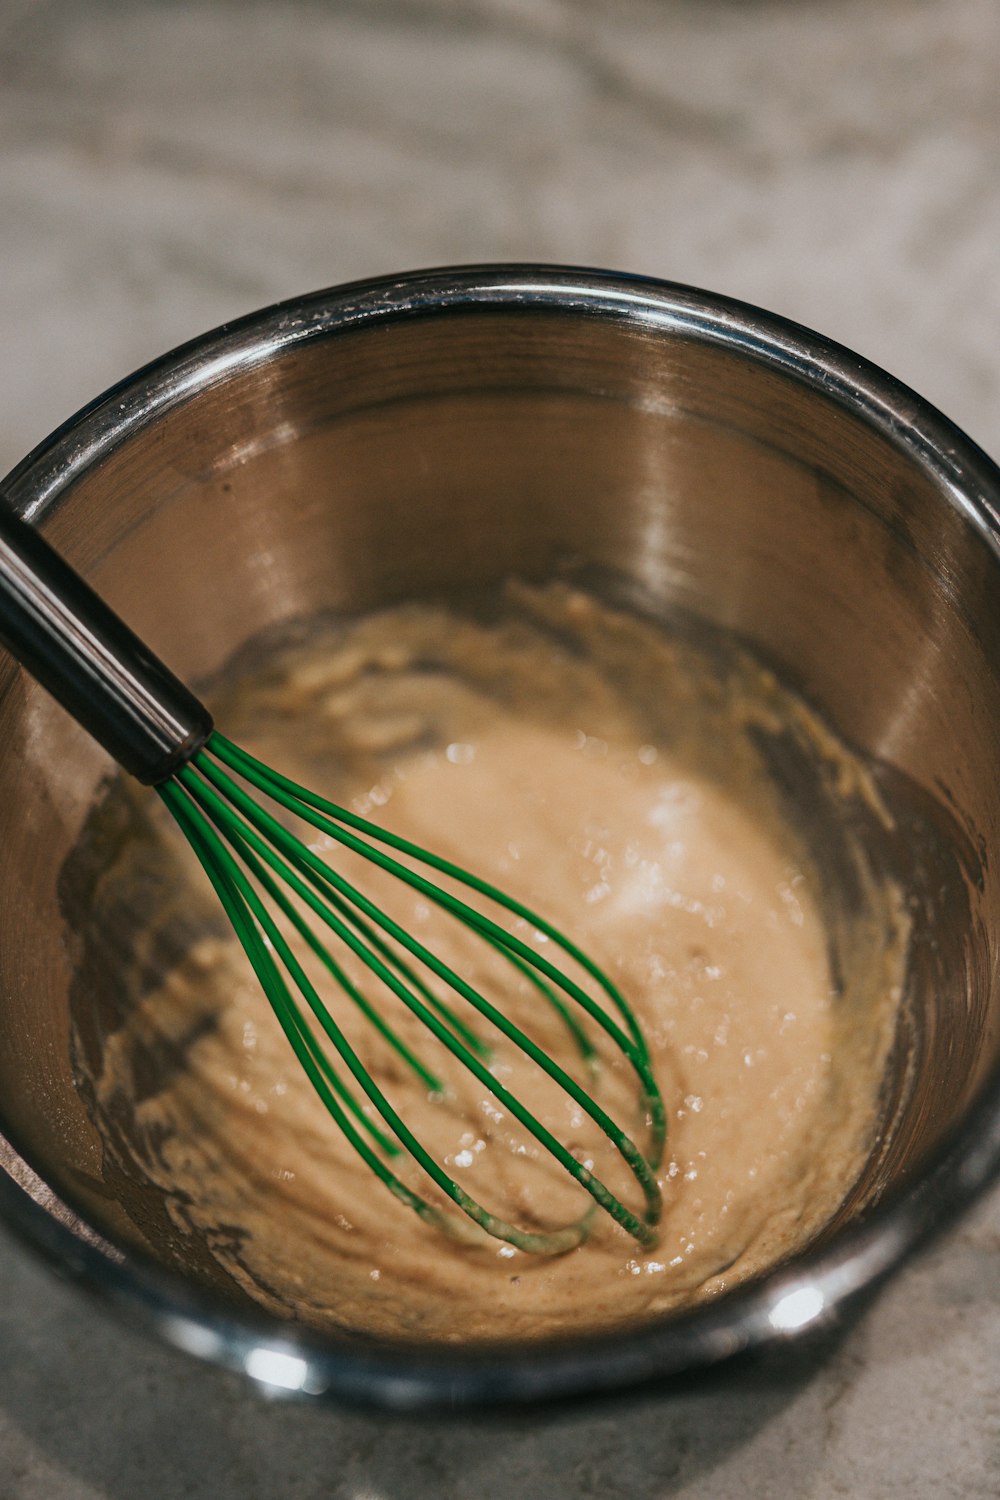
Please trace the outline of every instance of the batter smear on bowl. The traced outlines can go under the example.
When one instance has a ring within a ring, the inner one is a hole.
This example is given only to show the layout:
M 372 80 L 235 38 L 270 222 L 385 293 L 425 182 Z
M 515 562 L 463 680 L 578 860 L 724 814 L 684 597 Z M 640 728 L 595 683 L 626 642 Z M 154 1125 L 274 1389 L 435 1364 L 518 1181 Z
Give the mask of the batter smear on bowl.
M 113 966 L 120 977 L 117 1022 L 94 1039 L 77 1010 L 79 1082 L 104 1140 L 106 1172 L 142 1236 L 144 1218 L 155 1215 L 177 1258 L 277 1313 L 309 1324 L 432 1341 L 517 1340 L 622 1325 L 716 1294 L 784 1258 L 824 1230 L 858 1178 L 878 1135 L 880 1090 L 902 983 L 906 930 L 896 889 L 871 871 L 855 848 L 851 903 L 842 903 L 816 831 L 846 803 L 885 818 L 866 771 L 794 695 L 737 644 L 679 634 L 565 585 L 511 585 L 485 611 L 418 603 L 304 630 L 247 655 L 215 702 L 219 726 L 274 767 L 514 893 L 583 945 L 626 995 L 644 1029 L 669 1114 L 659 1241 L 647 1252 L 601 1213 L 583 1247 L 558 1257 L 536 1257 L 479 1236 L 461 1243 L 414 1221 L 345 1144 L 296 1063 L 235 939 L 221 925 L 199 870 L 155 810 L 121 781 L 90 823 L 96 877 L 85 965 Z M 478 1082 L 456 1071 L 442 1100 L 383 1054 L 382 1079 L 402 1114 L 435 1141 L 457 1181 L 542 1225 L 581 1213 L 579 1189 L 530 1151 Z M 566 1028 L 527 985 L 511 999 L 552 1054 L 568 1058 Z M 633 1074 L 612 1064 L 598 1074 L 597 1097 L 641 1134 Z M 409 891 L 394 910 L 416 933 L 442 918 Z M 495 1065 L 523 1094 L 534 1086 L 500 1048 Z M 454 968 L 483 964 L 455 933 Z M 400 1012 L 392 1022 L 424 1048 L 423 1029 Z M 579 1126 L 579 1151 L 589 1150 L 585 1123 L 562 1118 L 563 1135 Z M 562 1109 L 539 1093 L 538 1110 Z

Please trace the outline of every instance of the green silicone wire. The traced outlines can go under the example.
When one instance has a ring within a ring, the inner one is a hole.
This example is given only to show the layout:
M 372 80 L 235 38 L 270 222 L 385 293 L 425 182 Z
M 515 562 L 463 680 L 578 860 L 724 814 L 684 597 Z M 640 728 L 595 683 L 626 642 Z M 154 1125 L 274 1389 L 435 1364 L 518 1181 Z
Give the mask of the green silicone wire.
M 305 974 L 238 860 L 388 1043 L 432 1091 L 442 1088 L 434 1073 L 407 1047 L 335 960 L 282 888 L 287 887 L 362 961 L 485 1086 L 609 1215 L 645 1247 L 654 1243 L 661 1202 L 655 1174 L 665 1136 L 665 1114 L 644 1038 L 633 1013 L 607 976 L 568 939 L 526 907 L 468 872 L 383 830 L 272 771 L 216 732 L 189 764 L 158 789 L 204 865 L 282 1027 L 321 1100 L 350 1142 L 389 1190 L 421 1216 L 455 1231 L 449 1216 L 403 1184 L 351 1122 L 351 1115 L 387 1156 L 405 1150 L 459 1209 L 490 1235 L 536 1253 L 559 1253 L 581 1242 L 589 1230 L 590 1211 L 578 1223 L 544 1234 L 511 1225 L 475 1201 L 422 1146 L 375 1084 Z M 593 1045 L 562 996 L 568 997 L 603 1028 L 636 1071 L 649 1121 L 651 1144 L 647 1157 L 577 1082 L 482 995 L 371 902 L 265 810 L 213 760 L 213 756 L 272 799 L 421 892 L 501 953 L 555 1005 L 589 1066 L 596 1056 Z M 642 1190 L 646 1206 L 641 1216 L 628 1208 L 493 1076 L 487 1067 L 488 1052 L 471 1029 L 432 992 L 386 938 L 390 938 L 496 1026 L 589 1114 L 624 1160 Z M 543 933 L 598 983 L 625 1023 L 624 1031 L 590 995 L 542 955 L 485 916 L 360 837 L 359 832 L 420 861 L 494 901 Z M 319 1044 L 275 960 L 275 954 L 357 1084 L 395 1138 L 391 1141 L 372 1121 Z
M 383 939 L 376 929 L 369 924 L 333 891 L 328 897 L 338 912 L 347 922 L 351 923 L 367 943 L 389 964 L 395 968 L 404 981 L 420 992 L 425 1000 L 464 1042 L 480 1055 L 485 1061 L 489 1061 L 491 1054 L 490 1049 L 462 1019 L 429 988 L 410 964 Z
M 646 1202 L 645 1223 L 656 1224 L 661 1210 L 661 1197 L 654 1171 L 631 1139 L 578 1082 L 472 986 L 377 907 L 278 822 L 218 768 L 200 756 L 178 776 L 216 822 L 231 819 L 235 807 L 249 820 L 240 827 L 240 837 L 249 840 L 256 852 L 274 867 L 277 848 L 315 884 L 331 885 L 410 951 L 415 957 L 496 1026 L 591 1117 L 624 1160 L 643 1191 Z M 571 1156 L 517 1099 L 501 1087 L 480 1060 L 472 1056 L 381 963 L 323 906 L 311 902 L 315 911 L 420 1018 L 458 1059 L 486 1085 L 612 1216 L 634 1233 L 634 1218 L 621 1202 Z M 218 790 L 213 796 L 196 774 L 195 765 Z M 566 989 L 572 983 L 547 964 L 546 967 Z M 283 875 L 294 885 L 293 878 L 286 869 Z M 298 884 L 293 887 L 308 900 Z M 628 1040 L 619 1032 L 624 1047 Z M 472 910 L 457 903 L 463 912 Z M 496 928 L 502 938 L 509 936 Z
M 647 1222 L 655 1223 L 660 1211 L 660 1192 L 650 1165 L 632 1142 L 580 1086 L 539 1049 L 501 1013 L 404 930 L 390 919 L 285 829 L 205 756 L 198 760 L 198 769 L 272 841 L 282 848 L 310 879 L 317 876 L 325 884 L 329 883 L 373 918 L 434 972 L 487 1017 L 565 1089 L 596 1122 L 620 1152 L 641 1185 L 647 1200 Z M 491 921 L 405 867 L 323 819 L 312 818 L 313 823 L 415 887 L 482 932 L 484 924 L 497 943 L 511 946 L 599 1019 L 638 1072 L 647 1098 L 658 1093 L 644 1054 L 637 1056 L 627 1038 L 581 988 L 537 953 Z M 274 773 L 226 741 L 228 751 L 262 773 L 270 793 Z M 281 779 L 286 804 L 294 811 L 293 784 Z M 486 1074 L 462 1058 L 488 1084 Z M 485 882 L 475 880 L 480 890 L 493 891 Z M 411 1000 L 399 992 L 408 1005 Z
M 339 842 L 387 870 L 499 946 L 541 973 L 601 1026 L 632 1065 L 643 1090 L 643 1102 L 650 1115 L 651 1143 L 648 1161 L 655 1167 L 661 1160 L 666 1131 L 665 1107 L 651 1067 L 648 1049 L 634 1013 L 610 978 L 571 940 L 529 908 L 470 872 L 385 830 L 285 778 L 215 731 L 196 761 L 200 770 L 221 787 L 220 774 L 204 751 L 216 756 L 266 794 Z M 341 823 L 457 880 L 515 914 L 549 938 L 590 975 L 610 999 L 627 1024 L 627 1036 L 589 994 L 542 955 L 484 915 L 371 845 L 351 835 Z M 310 859 L 328 875 L 328 868 L 309 850 Z M 396 933 L 405 946 L 411 946 L 412 939 Z M 348 899 L 355 900 L 358 894 L 348 887 Z
M 382 828 L 285 777 L 215 730 L 204 748 L 277 800 L 293 807 L 299 816 L 353 848 L 337 825 L 344 825 L 458 881 L 528 922 L 534 929 L 548 937 L 589 974 L 610 999 L 624 1019 L 636 1050 L 648 1060 L 648 1048 L 633 1011 L 618 989 L 598 965 L 558 929 L 515 898 L 458 865 Z M 425 891 L 433 900 L 447 895 L 432 885 Z M 606 1026 L 607 1022 L 602 1012 L 595 1010 L 593 1017 Z M 314 820 L 302 806 L 325 816 Z M 462 917 L 481 915 L 464 907 Z M 524 950 L 530 963 L 536 958 L 532 949 Z M 363 845 L 363 851 L 378 862 L 378 856 Z M 395 875 L 406 868 L 388 864 Z M 503 938 L 511 936 L 495 928 Z M 332 829 L 326 819 L 334 821 Z
M 359 1109 L 342 1080 L 320 1054 L 299 1006 L 294 1000 L 271 954 L 276 952 L 316 1015 L 325 1015 L 325 1029 L 348 1068 L 407 1151 L 463 1213 L 487 1233 L 532 1254 L 560 1254 L 581 1244 L 589 1230 L 589 1213 L 576 1223 L 552 1232 L 528 1232 L 489 1212 L 453 1181 L 408 1128 L 378 1088 L 331 1017 L 253 889 L 196 803 L 173 781 L 156 788 L 187 837 L 213 885 L 283 1030 L 319 1097 L 351 1145 L 389 1190 L 422 1218 L 463 1238 L 460 1230 L 437 1208 L 407 1186 L 377 1155 L 352 1124 L 336 1095 L 345 1099 L 352 1114 L 359 1115 Z
M 267 893 L 328 970 L 336 982 L 394 1051 L 403 1059 L 411 1070 L 434 1094 L 444 1093 L 444 1085 L 394 1031 L 339 964 L 270 875 L 248 846 L 244 845 L 238 852 L 257 882 Z
M 381 1160 L 355 1130 L 331 1090 L 342 1098 L 349 1093 L 336 1073 L 316 1047 L 304 1018 L 287 989 L 258 931 L 234 874 L 235 864 L 201 813 L 184 795 L 180 787 L 169 781 L 158 786 L 157 790 L 188 839 L 202 864 L 297 1056 L 325 1106 L 351 1143 L 372 1169 L 384 1180 L 390 1175 Z M 359 1112 L 349 1105 L 356 1117 Z
M 467 1050 L 346 926 L 320 904 L 269 844 L 246 823 L 238 824 L 237 840 L 249 843 L 325 921 L 399 997 L 439 1039 L 541 1143 L 611 1216 L 643 1242 L 651 1241 L 649 1231 L 592 1172 L 582 1166 L 512 1093 L 504 1088 L 477 1057 Z M 582 1105 L 618 1149 L 643 1188 L 646 1199 L 646 1226 L 656 1221 L 660 1207 L 659 1188 L 645 1160 L 625 1134 L 556 1063 L 429 952 L 411 941 L 411 950 L 459 989 L 468 999 L 504 1029 L 510 1038 Z M 233 809 L 185 767 L 179 778 L 226 837 L 234 815 Z M 280 825 L 270 826 L 268 816 L 241 793 L 240 806 L 252 805 L 258 818 L 287 855 L 316 858 Z M 378 920 L 385 917 L 367 900 L 364 909 Z M 352 889 L 327 869 L 327 878 L 338 880 L 338 889 Z

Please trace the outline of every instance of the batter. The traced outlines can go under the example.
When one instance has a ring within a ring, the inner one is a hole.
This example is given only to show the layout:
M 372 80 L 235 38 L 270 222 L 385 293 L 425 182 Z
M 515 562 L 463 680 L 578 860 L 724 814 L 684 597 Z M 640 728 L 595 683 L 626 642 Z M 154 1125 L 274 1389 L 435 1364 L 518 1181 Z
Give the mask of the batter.
M 815 761 L 829 795 L 877 802 L 862 769 L 771 676 L 737 651 L 723 666 L 644 621 L 565 587 L 512 588 L 494 619 L 414 605 L 314 632 L 257 660 L 227 696 L 213 695 L 221 729 L 273 766 L 513 892 L 578 941 L 629 998 L 649 1042 L 668 1113 L 667 1151 L 659 1173 L 665 1209 L 656 1247 L 646 1251 L 600 1212 L 583 1247 L 556 1258 L 536 1257 L 484 1238 L 462 1244 L 422 1224 L 378 1183 L 339 1134 L 299 1068 L 236 942 L 220 924 L 197 865 L 154 817 L 148 797 L 102 878 L 96 913 L 144 893 L 131 926 L 127 1009 L 82 1083 L 106 1142 L 109 1170 L 163 1196 L 178 1259 L 205 1260 L 253 1300 L 287 1318 L 377 1334 L 444 1341 L 532 1338 L 626 1323 L 719 1293 L 787 1255 L 823 1228 L 859 1176 L 877 1131 L 877 1103 L 901 976 L 904 931 L 892 891 L 872 887 L 850 931 L 832 920 L 816 857 L 788 820 L 787 796 L 773 785 L 762 743 L 789 734 Z M 589 1201 L 519 1134 L 481 1085 L 441 1061 L 448 1097 L 435 1101 L 316 975 L 329 1004 L 370 1060 L 403 1116 L 443 1157 L 452 1176 L 499 1213 L 543 1229 L 581 1217 Z M 585 1078 L 565 1028 L 534 992 L 413 893 L 396 893 L 368 869 L 337 865 L 533 1031 L 548 1051 Z M 555 1131 L 635 1208 L 642 1198 L 601 1137 L 499 1045 L 493 1062 L 504 1082 L 536 1103 Z M 646 1123 L 631 1069 L 606 1050 L 594 1087 L 602 1104 L 643 1144 Z M 394 1007 L 392 1023 L 437 1066 L 440 1056 L 416 1022 Z M 174 1060 L 150 1080 L 150 1058 Z M 181 912 L 186 936 L 171 943 Z M 109 802 L 132 796 L 123 783 Z M 192 911 L 203 926 L 191 941 Z

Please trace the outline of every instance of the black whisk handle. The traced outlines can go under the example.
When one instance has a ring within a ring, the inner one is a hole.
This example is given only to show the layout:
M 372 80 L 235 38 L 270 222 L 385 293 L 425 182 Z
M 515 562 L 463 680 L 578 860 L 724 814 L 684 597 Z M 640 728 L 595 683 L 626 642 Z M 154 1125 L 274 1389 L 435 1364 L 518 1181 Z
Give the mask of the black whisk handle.
M 209 712 L 39 534 L 0 499 L 0 642 L 125 769 L 146 785 L 164 781 L 197 751 L 213 730 Z

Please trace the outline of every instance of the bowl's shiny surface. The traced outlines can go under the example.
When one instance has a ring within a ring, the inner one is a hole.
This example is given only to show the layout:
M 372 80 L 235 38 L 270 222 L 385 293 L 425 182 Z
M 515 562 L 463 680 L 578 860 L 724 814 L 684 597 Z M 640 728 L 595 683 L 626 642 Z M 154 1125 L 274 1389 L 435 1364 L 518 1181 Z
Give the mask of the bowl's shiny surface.
M 73 1085 L 68 998 L 73 959 L 59 905 L 59 874 L 107 764 L 81 733 L 4 659 L 0 664 L 0 1033 L 0 1189 L 9 1219 L 59 1263 L 182 1346 L 282 1388 L 416 1405 L 434 1401 L 527 1399 L 624 1384 L 777 1342 L 830 1321 L 990 1179 L 1000 1160 L 1000 996 L 996 981 L 1000 896 L 990 854 L 999 846 L 1000 618 L 998 610 L 1000 474 L 962 435 L 905 389 L 841 349 L 773 317 L 696 291 L 587 272 L 503 267 L 427 273 L 321 293 L 259 314 L 167 357 L 114 390 L 56 434 L 12 474 L 4 488 L 180 675 L 197 682 L 261 628 L 292 617 L 567 568 L 614 578 L 654 609 L 689 611 L 749 638 L 893 783 L 900 849 L 913 868 L 915 942 L 889 1106 L 893 1130 L 834 1232 L 788 1267 L 692 1313 L 603 1341 L 444 1354 L 307 1335 L 217 1300 L 208 1286 L 141 1253 L 123 1211 L 103 1191 L 100 1145 Z

